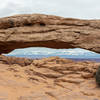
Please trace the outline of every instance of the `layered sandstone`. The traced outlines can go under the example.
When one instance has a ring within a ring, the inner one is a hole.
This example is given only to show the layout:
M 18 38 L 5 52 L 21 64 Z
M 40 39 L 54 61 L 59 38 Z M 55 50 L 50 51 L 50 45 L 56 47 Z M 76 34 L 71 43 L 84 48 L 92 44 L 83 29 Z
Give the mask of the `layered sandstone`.
M 82 20 L 78 19 L 66 18 L 56 16 L 37 14 L 33 14 L 31 15 L 19 15 L 3 18 L 0 19 L 0 53 L 7 53 L 13 50 L 18 48 L 33 47 L 41 47 L 60 48 L 82 48 L 90 50 L 95 52 L 100 53 L 100 20 Z
M 61 58 L 57 57 L 53 57 L 40 59 L 31 59 L 23 58 L 7 57 L 0 55 L 0 100 L 99 100 L 100 98 L 100 89 L 96 83 L 95 79 L 95 75 L 98 67 L 99 67 L 100 63 L 86 61 L 82 62 L 75 62 L 71 60 Z M 8 53 L 13 50 L 18 48 L 33 47 L 41 47 L 60 48 L 82 48 L 90 50 L 95 52 L 100 53 L 100 20 L 84 20 L 60 17 L 48 15 L 35 14 L 31 14 L 33 15 L 19 15 L 3 18 L 0 19 L 0 54 L 4 53 Z
M 86 61 L 82 62 L 75 62 L 71 60 L 61 58 L 57 57 L 52 57 L 34 60 L 32 60 L 32 63 L 28 64 L 26 65 L 28 66 L 22 66 L 21 63 L 17 62 L 13 63 L 11 62 L 15 61 L 14 59 L 10 58 L 9 59 L 5 57 L 5 61 L 4 58 L 4 56 L 1 56 L 0 61 L 0 100 L 99 100 L 100 98 L 100 89 L 96 84 L 95 79 L 94 77 L 97 69 L 100 64 L 100 63 Z M 9 62 L 8 64 L 4 62 Z

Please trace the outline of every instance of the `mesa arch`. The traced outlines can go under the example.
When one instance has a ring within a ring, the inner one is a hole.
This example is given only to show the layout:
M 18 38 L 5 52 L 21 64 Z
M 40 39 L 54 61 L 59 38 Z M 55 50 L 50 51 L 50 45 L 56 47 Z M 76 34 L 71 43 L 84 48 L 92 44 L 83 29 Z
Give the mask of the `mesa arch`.
M 65 49 L 72 48 L 81 48 L 93 51 L 97 53 L 100 53 L 100 20 L 82 20 L 78 19 L 66 18 L 56 16 L 39 14 L 30 14 L 26 15 L 18 15 L 9 17 L 1 18 L 0 19 L 0 54 L 4 53 L 8 53 L 13 50 L 18 48 L 33 47 L 41 47 L 58 48 L 67 48 Z

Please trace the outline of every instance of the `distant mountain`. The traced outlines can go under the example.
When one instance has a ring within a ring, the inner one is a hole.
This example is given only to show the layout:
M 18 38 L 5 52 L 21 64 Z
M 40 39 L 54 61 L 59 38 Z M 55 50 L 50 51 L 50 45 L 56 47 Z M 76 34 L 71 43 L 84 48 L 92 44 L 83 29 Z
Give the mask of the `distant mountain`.
M 74 49 L 54 49 L 46 48 L 42 48 L 36 47 L 38 48 L 29 48 L 21 49 L 17 49 L 8 54 L 5 55 L 10 56 L 18 56 L 22 57 L 20 56 L 25 57 L 30 57 L 28 56 L 33 57 L 31 56 L 37 57 L 35 56 L 39 57 L 37 56 L 44 57 L 42 56 L 46 57 L 53 56 L 58 56 L 62 57 L 66 58 L 64 57 L 71 58 L 100 58 L 100 54 L 95 53 L 90 51 L 78 48 Z

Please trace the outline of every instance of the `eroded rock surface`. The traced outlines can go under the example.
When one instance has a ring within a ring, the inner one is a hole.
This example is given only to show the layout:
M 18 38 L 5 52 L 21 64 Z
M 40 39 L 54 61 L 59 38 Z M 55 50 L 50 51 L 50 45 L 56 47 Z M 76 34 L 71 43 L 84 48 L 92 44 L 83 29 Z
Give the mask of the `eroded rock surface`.
M 7 53 L 17 48 L 34 47 L 41 47 L 60 48 L 82 48 L 90 50 L 95 52 L 100 53 L 100 20 L 83 20 L 68 18 L 59 17 L 55 16 L 38 14 L 33 14 L 31 15 L 18 15 L 10 17 L 2 18 L 0 20 L 0 53 Z
M 10 64 L 4 64 L 3 61 L 3 59 L 0 63 L 0 99 L 3 100 L 100 100 L 100 89 L 96 84 L 95 79 L 94 77 L 97 69 L 100 64 L 100 63 L 86 61 L 82 62 L 75 62 L 71 60 L 61 58 L 57 57 L 48 57 L 50 58 L 46 58 L 34 60 L 33 59 L 32 63 L 26 66 L 20 66 L 18 61 L 14 65 L 13 63 L 11 64 L 11 60 L 8 61 Z M 3 55 L 0 59 L 2 59 Z
M 24 58 L 13 57 L 9 57 L 1 55 L 0 56 L 0 63 L 10 65 L 17 64 L 21 66 L 25 66 L 29 65 L 34 61 L 32 59 Z

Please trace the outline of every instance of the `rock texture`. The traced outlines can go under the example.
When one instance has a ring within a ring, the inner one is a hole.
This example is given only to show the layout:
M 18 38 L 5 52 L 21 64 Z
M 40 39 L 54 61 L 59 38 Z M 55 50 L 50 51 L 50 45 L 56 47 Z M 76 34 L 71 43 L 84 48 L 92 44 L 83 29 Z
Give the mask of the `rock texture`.
M 68 18 L 64 18 L 55 16 L 38 14 L 33 14 L 31 15 L 19 15 L 3 18 L 0 19 L 0 54 L 5 53 L 7 53 L 17 48 L 34 47 L 41 47 L 60 48 L 82 48 L 90 50 L 95 52 L 100 53 L 100 20 L 84 20 Z
M 96 78 L 98 78 L 97 74 L 100 72 L 95 73 L 97 69 L 100 64 L 100 63 L 86 61 L 82 62 L 75 62 L 71 60 L 61 58 L 57 57 L 52 57 L 40 59 L 35 59 L 35 60 L 24 58 L 19 58 L 7 57 L 0 55 L 0 100 L 99 100 L 100 98 L 100 89 L 96 83 L 95 78 L 95 74 L 96 74 Z M 31 14 L 33 15 L 18 15 L 10 17 L 2 18 L 0 20 L 0 54 L 5 53 L 7 53 L 13 50 L 18 48 L 33 47 L 41 47 L 41 46 L 53 48 L 82 48 L 90 50 L 95 52 L 100 53 L 100 20 L 81 20 L 77 19 L 65 18 L 55 16 L 47 15 L 35 14 Z
M 0 63 L 5 64 L 11 65 L 16 64 L 17 64 L 21 66 L 25 66 L 29 65 L 34 61 L 32 59 L 24 58 L 12 57 L 8 57 L 1 55 L 0 56 Z
M 61 58 L 57 57 L 52 57 L 34 60 L 32 60 L 32 63 L 28 64 L 26 65 L 28 66 L 21 66 L 21 63 L 18 62 L 14 63 L 10 63 L 15 60 L 13 59 L 9 60 L 5 57 L 6 60 L 3 60 L 4 58 L 4 56 L 0 56 L 0 100 L 100 100 L 100 89 L 96 84 L 95 79 L 94 77 L 97 69 L 100 64 L 100 63 L 86 61 L 82 62 L 75 62 L 71 60 Z M 6 61 L 10 62 L 8 64 L 4 64 L 5 61 L 8 62 Z

